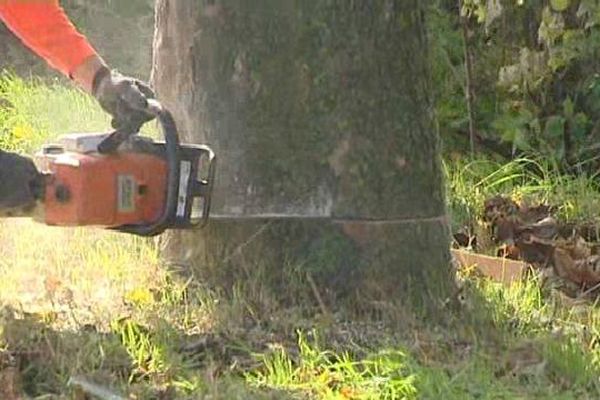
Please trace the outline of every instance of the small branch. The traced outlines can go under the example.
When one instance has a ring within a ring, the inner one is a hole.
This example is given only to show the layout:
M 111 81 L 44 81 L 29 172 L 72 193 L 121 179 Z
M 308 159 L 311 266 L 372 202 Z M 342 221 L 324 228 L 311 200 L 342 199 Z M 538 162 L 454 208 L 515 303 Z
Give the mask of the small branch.
M 230 261 L 233 257 L 238 255 L 242 253 L 244 249 L 260 236 L 264 232 L 265 232 L 268 227 L 270 227 L 274 220 L 271 220 L 266 222 L 257 229 L 246 241 L 242 243 L 238 246 L 230 253 L 223 258 L 223 263 Z
M 310 286 L 322 312 L 324 316 L 326 316 L 330 315 L 330 313 L 324 302 L 322 298 L 315 282 L 310 272 L 307 272 L 306 276 Z
M 459 17 L 461 24 L 464 48 L 465 68 L 465 97 L 466 101 L 469 125 L 469 138 L 471 155 L 475 154 L 475 129 L 473 105 L 473 101 L 474 97 L 473 92 L 473 68 L 470 47 L 468 19 L 462 15 L 461 11 L 462 7 L 462 1 L 458 0 L 459 4 Z
M 584 298 L 591 293 L 600 288 L 600 282 L 592 287 L 586 290 L 582 293 L 577 296 L 578 299 L 580 299 Z

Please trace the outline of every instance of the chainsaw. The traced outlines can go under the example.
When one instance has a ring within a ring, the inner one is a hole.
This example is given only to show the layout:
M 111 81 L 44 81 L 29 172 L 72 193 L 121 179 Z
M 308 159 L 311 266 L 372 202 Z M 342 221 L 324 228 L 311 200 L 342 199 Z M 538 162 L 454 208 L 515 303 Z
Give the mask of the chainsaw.
M 35 156 L 34 160 L 45 180 L 42 194 L 43 212 L 35 219 L 48 225 L 61 226 L 96 226 L 142 236 L 155 236 L 169 229 L 188 229 L 204 226 L 209 218 L 212 191 L 215 173 L 215 155 L 209 146 L 180 143 L 176 125 L 171 113 L 155 100 L 149 100 L 148 110 L 155 115 L 164 137 L 164 141 L 156 141 L 133 132 L 118 130 L 109 133 L 93 134 L 67 134 L 60 137 L 56 143 L 45 145 Z

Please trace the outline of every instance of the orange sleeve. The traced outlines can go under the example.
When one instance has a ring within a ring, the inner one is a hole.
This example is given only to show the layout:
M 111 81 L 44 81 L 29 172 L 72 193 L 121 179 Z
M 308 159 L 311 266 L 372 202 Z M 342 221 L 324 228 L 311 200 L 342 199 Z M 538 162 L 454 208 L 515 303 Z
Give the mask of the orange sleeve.
M 39 56 L 44 59 L 55 69 L 70 77 L 72 72 L 84 61 L 89 57 L 98 54 L 85 38 L 72 24 L 57 0 L 0 0 L 0 18 L 15 35 L 20 38 L 23 43 Z

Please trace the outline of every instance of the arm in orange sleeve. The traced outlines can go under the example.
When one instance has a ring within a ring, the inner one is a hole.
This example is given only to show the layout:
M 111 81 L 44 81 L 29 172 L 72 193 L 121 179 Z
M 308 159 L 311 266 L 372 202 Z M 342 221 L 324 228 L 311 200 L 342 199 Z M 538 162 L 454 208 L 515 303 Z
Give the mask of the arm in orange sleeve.
M 0 19 L 32 50 L 56 69 L 73 80 L 97 99 L 103 109 L 113 116 L 114 125 L 133 127 L 131 131 L 137 131 L 144 123 L 153 118 L 144 108 L 147 104 L 147 100 L 154 97 L 152 90 L 141 82 L 129 77 L 125 77 L 109 68 L 82 34 L 72 24 L 57 0 L 0 0 Z
M 14 34 L 28 47 L 39 56 L 48 62 L 51 66 L 72 79 L 74 71 L 90 58 L 99 59 L 97 53 L 87 40 L 72 24 L 57 0 L 0 0 L 0 17 Z

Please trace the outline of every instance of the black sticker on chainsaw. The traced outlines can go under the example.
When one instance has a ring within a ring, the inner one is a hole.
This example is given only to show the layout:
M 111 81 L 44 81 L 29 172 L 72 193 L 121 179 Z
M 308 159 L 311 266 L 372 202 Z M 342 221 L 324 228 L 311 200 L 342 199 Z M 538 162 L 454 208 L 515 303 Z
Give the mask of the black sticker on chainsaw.
M 117 211 L 122 213 L 126 213 L 135 211 L 135 203 L 136 183 L 134 178 L 130 175 L 118 175 L 117 179 L 118 187 Z

